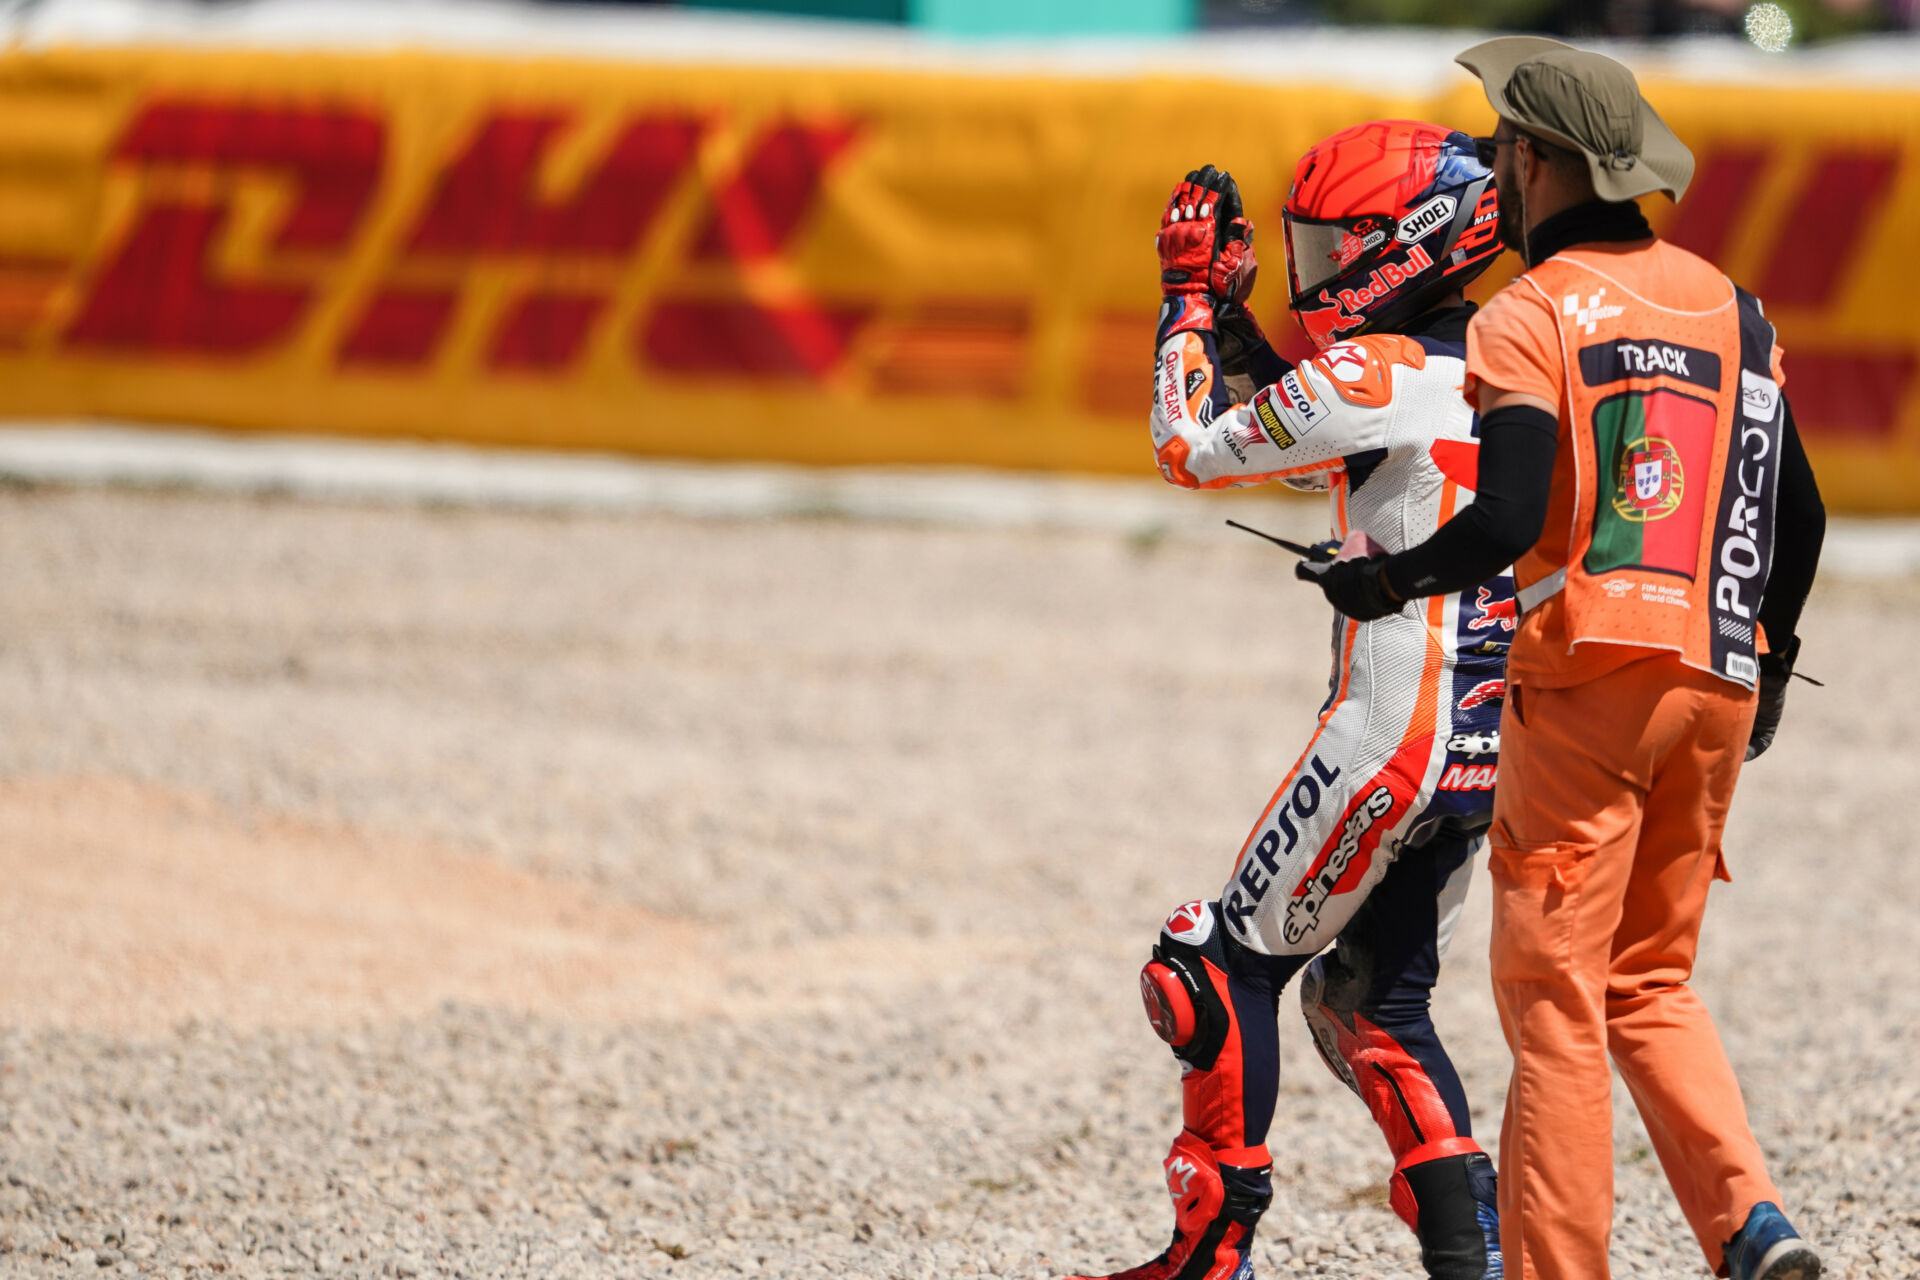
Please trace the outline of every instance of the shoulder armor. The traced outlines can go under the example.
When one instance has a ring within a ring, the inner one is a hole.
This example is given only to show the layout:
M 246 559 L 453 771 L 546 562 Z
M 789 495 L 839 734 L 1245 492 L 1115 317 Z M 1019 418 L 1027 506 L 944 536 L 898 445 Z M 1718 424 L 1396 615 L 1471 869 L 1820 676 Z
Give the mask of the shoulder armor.
M 1333 344 L 1309 361 L 1342 399 L 1356 405 L 1372 408 L 1385 406 L 1392 398 L 1392 371 L 1395 365 L 1405 365 L 1416 370 L 1424 369 L 1427 358 L 1424 349 L 1413 339 L 1394 334 L 1374 334 Z

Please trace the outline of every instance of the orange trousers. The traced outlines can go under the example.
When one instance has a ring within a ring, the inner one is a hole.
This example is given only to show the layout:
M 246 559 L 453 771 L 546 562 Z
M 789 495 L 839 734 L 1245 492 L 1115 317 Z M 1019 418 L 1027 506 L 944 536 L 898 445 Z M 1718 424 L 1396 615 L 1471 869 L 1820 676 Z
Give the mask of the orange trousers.
M 1505 704 L 1490 862 L 1493 897 L 1492 979 L 1513 1066 L 1500 1149 L 1499 1187 L 1503 1248 L 1509 1280 L 1605 1280 L 1613 1210 L 1614 1143 L 1609 1052 L 1637 1105 L 1663 1169 L 1711 1267 L 1724 1276 L 1723 1247 L 1758 1202 L 1780 1201 L 1750 1130 L 1740 1089 L 1709 1014 L 1688 984 L 1710 882 L 1725 876 L 1718 847 L 1757 705 L 1753 694 L 1663 654 L 1630 663 L 1584 684 L 1564 688 L 1512 687 Z

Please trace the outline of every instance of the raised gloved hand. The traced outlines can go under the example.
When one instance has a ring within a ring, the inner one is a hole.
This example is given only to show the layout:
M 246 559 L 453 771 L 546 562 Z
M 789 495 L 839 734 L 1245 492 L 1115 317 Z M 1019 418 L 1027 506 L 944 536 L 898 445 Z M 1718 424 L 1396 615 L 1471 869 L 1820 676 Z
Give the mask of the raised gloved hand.
M 1388 558 L 1384 555 L 1370 555 L 1324 562 L 1303 559 L 1295 567 L 1296 578 L 1320 585 L 1326 598 L 1339 612 L 1356 621 L 1367 622 L 1399 612 L 1406 602 L 1392 599 L 1381 577 L 1381 571 Z
M 1244 301 L 1251 293 L 1258 265 L 1251 248 L 1253 226 L 1244 216 L 1240 195 L 1230 174 L 1208 165 L 1191 173 L 1173 190 L 1156 239 L 1165 304 L 1162 312 L 1161 337 L 1191 329 L 1213 329 L 1216 307 Z
M 1787 688 L 1800 644 L 1798 637 L 1793 637 L 1782 650 L 1763 655 L 1759 658 L 1758 707 L 1744 759 L 1750 762 L 1766 751 L 1775 737 L 1783 712 Z

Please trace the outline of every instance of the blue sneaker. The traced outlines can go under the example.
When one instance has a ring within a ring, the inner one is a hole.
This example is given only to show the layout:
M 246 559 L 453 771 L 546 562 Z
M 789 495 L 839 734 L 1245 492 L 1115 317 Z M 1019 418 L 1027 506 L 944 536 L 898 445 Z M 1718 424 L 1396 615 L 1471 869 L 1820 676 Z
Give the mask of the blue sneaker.
M 1765 1201 L 1752 1209 L 1745 1224 L 1724 1247 L 1731 1280 L 1816 1280 L 1822 1273 L 1822 1263 L 1817 1253 L 1801 1238 L 1776 1205 Z

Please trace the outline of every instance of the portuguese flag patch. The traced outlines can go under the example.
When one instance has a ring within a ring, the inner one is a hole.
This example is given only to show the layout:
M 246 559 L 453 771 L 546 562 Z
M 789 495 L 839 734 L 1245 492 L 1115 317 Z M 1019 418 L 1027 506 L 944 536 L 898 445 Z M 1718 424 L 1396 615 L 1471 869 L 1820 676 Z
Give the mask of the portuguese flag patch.
M 1712 402 L 1663 388 L 1628 392 L 1603 399 L 1594 410 L 1594 435 L 1599 471 L 1592 541 L 1582 563 L 1587 574 L 1598 574 L 1633 567 L 1694 578 L 1703 535 L 1717 414 Z

